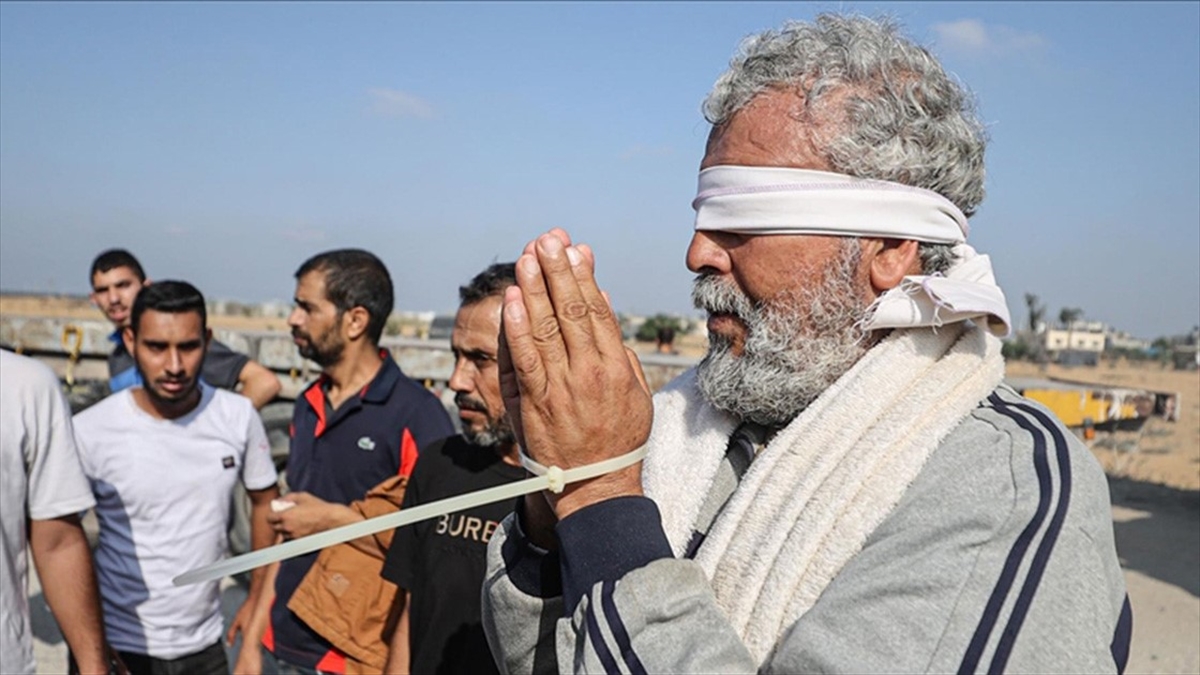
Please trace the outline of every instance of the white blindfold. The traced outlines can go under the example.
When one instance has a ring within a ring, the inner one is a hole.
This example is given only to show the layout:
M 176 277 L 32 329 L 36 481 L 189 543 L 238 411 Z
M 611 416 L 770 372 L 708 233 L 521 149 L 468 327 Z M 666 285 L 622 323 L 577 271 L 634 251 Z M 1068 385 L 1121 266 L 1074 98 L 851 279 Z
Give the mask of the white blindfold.
M 1003 293 L 996 284 L 988 256 L 978 254 L 965 242 L 969 229 L 966 218 L 952 202 L 932 191 L 886 181 L 861 179 L 840 174 L 802 169 L 721 165 L 701 170 L 693 207 L 696 212 L 695 229 L 724 231 L 758 235 L 798 234 L 906 239 L 952 245 L 958 259 L 952 268 L 940 275 L 911 275 L 876 299 L 863 322 L 867 329 L 936 326 L 971 319 L 1000 337 L 1008 334 L 1011 322 Z

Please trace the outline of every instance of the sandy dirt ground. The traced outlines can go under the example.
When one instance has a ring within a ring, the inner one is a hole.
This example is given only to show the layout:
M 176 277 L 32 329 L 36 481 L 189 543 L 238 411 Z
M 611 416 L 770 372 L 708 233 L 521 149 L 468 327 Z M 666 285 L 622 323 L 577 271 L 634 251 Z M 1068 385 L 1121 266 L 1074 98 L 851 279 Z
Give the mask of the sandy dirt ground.
M 1134 613 L 1133 643 L 1128 673 L 1200 673 L 1200 373 L 1170 370 L 1157 364 L 1103 363 L 1097 367 L 1045 367 L 1015 361 L 1007 366 L 1012 377 L 1051 377 L 1102 385 L 1178 393 L 1181 397 L 1178 421 L 1150 419 L 1139 432 L 1099 433 L 1089 445 L 1109 476 L 1113 505 L 1114 531 Z M 101 314 L 84 300 L 73 298 L 39 298 L 24 296 L 0 296 L 0 314 L 61 316 L 102 319 Z M 31 591 L 31 602 L 37 622 L 39 673 L 64 673 L 65 648 L 37 588 Z M 212 326 L 236 329 L 284 330 L 284 320 L 246 317 L 211 316 Z M 704 351 L 703 338 L 683 335 L 676 346 L 681 353 L 697 357 Z M 223 587 L 223 604 L 227 620 L 235 609 L 239 588 L 227 582 Z M 649 351 L 653 345 L 637 345 L 638 351 Z
M 31 565 L 30 592 L 30 600 L 32 631 L 34 635 L 34 649 L 37 662 L 37 674 L 42 675 L 53 675 L 66 674 L 68 670 L 68 661 L 67 650 L 64 639 L 45 601 L 36 572 Z M 227 578 L 220 585 L 220 603 L 226 629 L 233 616 L 246 598 L 246 591 L 242 586 Z M 233 646 L 226 646 L 226 654 L 231 667 L 235 660 L 241 641 L 240 636 Z M 264 660 L 264 675 L 275 675 L 277 671 L 272 664 Z

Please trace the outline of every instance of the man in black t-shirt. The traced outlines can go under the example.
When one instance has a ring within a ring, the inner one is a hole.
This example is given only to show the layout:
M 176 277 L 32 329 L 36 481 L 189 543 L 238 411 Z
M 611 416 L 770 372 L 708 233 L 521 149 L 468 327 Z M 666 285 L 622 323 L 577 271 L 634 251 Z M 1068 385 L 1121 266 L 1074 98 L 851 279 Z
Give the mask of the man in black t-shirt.
M 512 511 L 512 501 L 479 506 L 396 530 L 382 574 L 400 588 L 393 612 L 398 617 L 385 672 L 392 673 L 498 673 L 482 629 L 480 594 L 485 572 L 487 543 L 500 522 Z M 519 463 L 517 445 L 505 414 L 496 362 L 503 290 L 516 282 L 512 263 L 492 265 L 459 290 L 461 302 L 450 340 L 456 361 L 449 385 L 455 391 L 464 433 L 422 449 L 406 490 L 402 509 L 453 496 L 514 482 L 526 476 Z

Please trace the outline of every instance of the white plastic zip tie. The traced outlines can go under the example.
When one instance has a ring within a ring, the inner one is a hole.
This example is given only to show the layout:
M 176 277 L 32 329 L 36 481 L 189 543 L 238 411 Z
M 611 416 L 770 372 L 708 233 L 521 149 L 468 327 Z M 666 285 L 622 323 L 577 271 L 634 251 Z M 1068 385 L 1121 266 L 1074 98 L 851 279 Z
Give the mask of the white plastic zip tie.
M 477 491 L 402 510 L 318 533 L 227 559 L 183 573 L 173 579 L 173 585 L 179 586 L 215 580 L 348 541 L 447 514 L 544 490 L 560 493 L 565 485 L 616 471 L 641 461 L 646 454 L 646 448 L 642 447 L 615 458 L 564 470 L 557 466 L 545 467 L 521 453 L 522 464 L 531 472 L 539 475 L 513 483 Z

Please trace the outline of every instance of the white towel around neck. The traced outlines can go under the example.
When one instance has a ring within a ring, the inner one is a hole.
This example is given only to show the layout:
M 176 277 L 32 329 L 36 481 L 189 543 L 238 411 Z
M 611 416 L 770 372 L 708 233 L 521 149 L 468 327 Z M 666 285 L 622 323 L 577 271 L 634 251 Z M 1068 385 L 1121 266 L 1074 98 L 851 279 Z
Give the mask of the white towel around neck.
M 769 443 L 752 464 L 695 557 L 710 578 L 718 603 L 760 664 L 784 632 L 816 602 L 821 593 L 897 503 L 942 439 L 999 384 L 1004 373 L 998 338 L 972 325 L 959 323 L 939 329 L 919 328 L 897 330 L 877 345 Z M 697 387 L 694 371 L 687 372 L 655 396 L 655 417 L 643 471 L 645 493 L 659 504 L 666 533 L 676 555 L 682 555 L 737 420 L 705 402 Z

